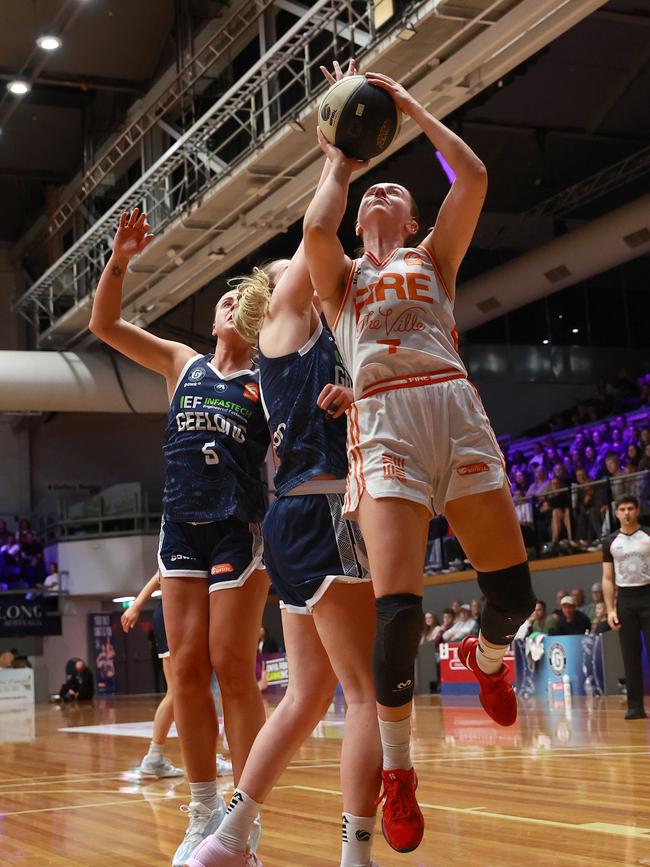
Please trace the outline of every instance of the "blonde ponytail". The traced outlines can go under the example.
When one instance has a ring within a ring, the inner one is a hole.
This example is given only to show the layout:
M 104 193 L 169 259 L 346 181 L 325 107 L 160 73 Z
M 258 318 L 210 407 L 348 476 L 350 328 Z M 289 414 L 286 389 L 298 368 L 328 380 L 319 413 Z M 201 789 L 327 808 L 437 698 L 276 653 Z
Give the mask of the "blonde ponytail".
M 237 290 L 237 304 L 233 316 L 233 321 L 237 331 L 243 339 L 253 347 L 257 345 L 258 336 L 263 324 L 270 303 L 272 288 L 269 277 L 265 270 L 255 267 L 250 275 L 233 278 L 227 282 Z

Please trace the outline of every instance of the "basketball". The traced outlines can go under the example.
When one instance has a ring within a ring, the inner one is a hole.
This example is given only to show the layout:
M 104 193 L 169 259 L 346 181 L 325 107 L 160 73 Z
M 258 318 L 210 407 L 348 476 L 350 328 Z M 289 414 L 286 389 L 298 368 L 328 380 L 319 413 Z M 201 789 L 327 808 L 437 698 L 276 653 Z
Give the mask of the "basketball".
M 370 84 L 364 75 L 353 75 L 336 82 L 324 95 L 319 105 L 318 122 L 321 130 L 329 142 L 341 149 L 346 156 L 363 161 L 367 161 L 383 152 L 392 142 L 400 129 L 401 113 L 388 93 L 375 85 Z

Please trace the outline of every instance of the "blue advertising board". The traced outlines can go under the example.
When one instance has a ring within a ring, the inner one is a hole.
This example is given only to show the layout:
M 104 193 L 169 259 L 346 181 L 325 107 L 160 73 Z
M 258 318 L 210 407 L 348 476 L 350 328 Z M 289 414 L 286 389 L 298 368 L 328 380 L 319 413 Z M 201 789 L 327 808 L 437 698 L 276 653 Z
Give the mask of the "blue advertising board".
M 524 697 L 537 696 L 546 696 L 555 692 L 570 690 L 570 694 L 576 696 L 592 695 L 597 696 L 604 694 L 603 668 L 601 640 L 599 635 L 574 635 L 570 636 L 546 636 L 535 639 L 525 639 L 516 641 L 517 683 L 518 694 Z

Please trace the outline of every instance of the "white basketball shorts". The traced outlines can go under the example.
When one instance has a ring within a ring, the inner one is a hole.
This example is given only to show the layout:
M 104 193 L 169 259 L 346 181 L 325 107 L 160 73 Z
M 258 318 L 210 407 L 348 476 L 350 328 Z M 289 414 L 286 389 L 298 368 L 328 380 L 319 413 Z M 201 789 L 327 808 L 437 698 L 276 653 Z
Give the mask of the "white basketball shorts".
M 346 518 L 355 520 L 360 499 L 365 489 L 374 498 L 393 497 L 421 503 L 434 514 L 443 513 L 446 502 L 469 495 L 501 488 L 506 480 L 504 460 L 477 390 L 466 378 L 426 385 L 385 391 L 357 401 L 350 407 L 348 427 L 348 473 L 344 512 Z

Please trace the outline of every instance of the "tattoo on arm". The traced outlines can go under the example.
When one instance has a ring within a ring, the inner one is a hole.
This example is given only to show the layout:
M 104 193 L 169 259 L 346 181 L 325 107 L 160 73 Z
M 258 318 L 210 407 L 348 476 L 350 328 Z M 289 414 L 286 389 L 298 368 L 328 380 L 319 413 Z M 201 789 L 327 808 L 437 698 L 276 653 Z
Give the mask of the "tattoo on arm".
M 120 277 L 122 274 L 122 270 L 120 266 L 115 264 L 112 268 L 112 272 L 111 272 L 113 277 Z

